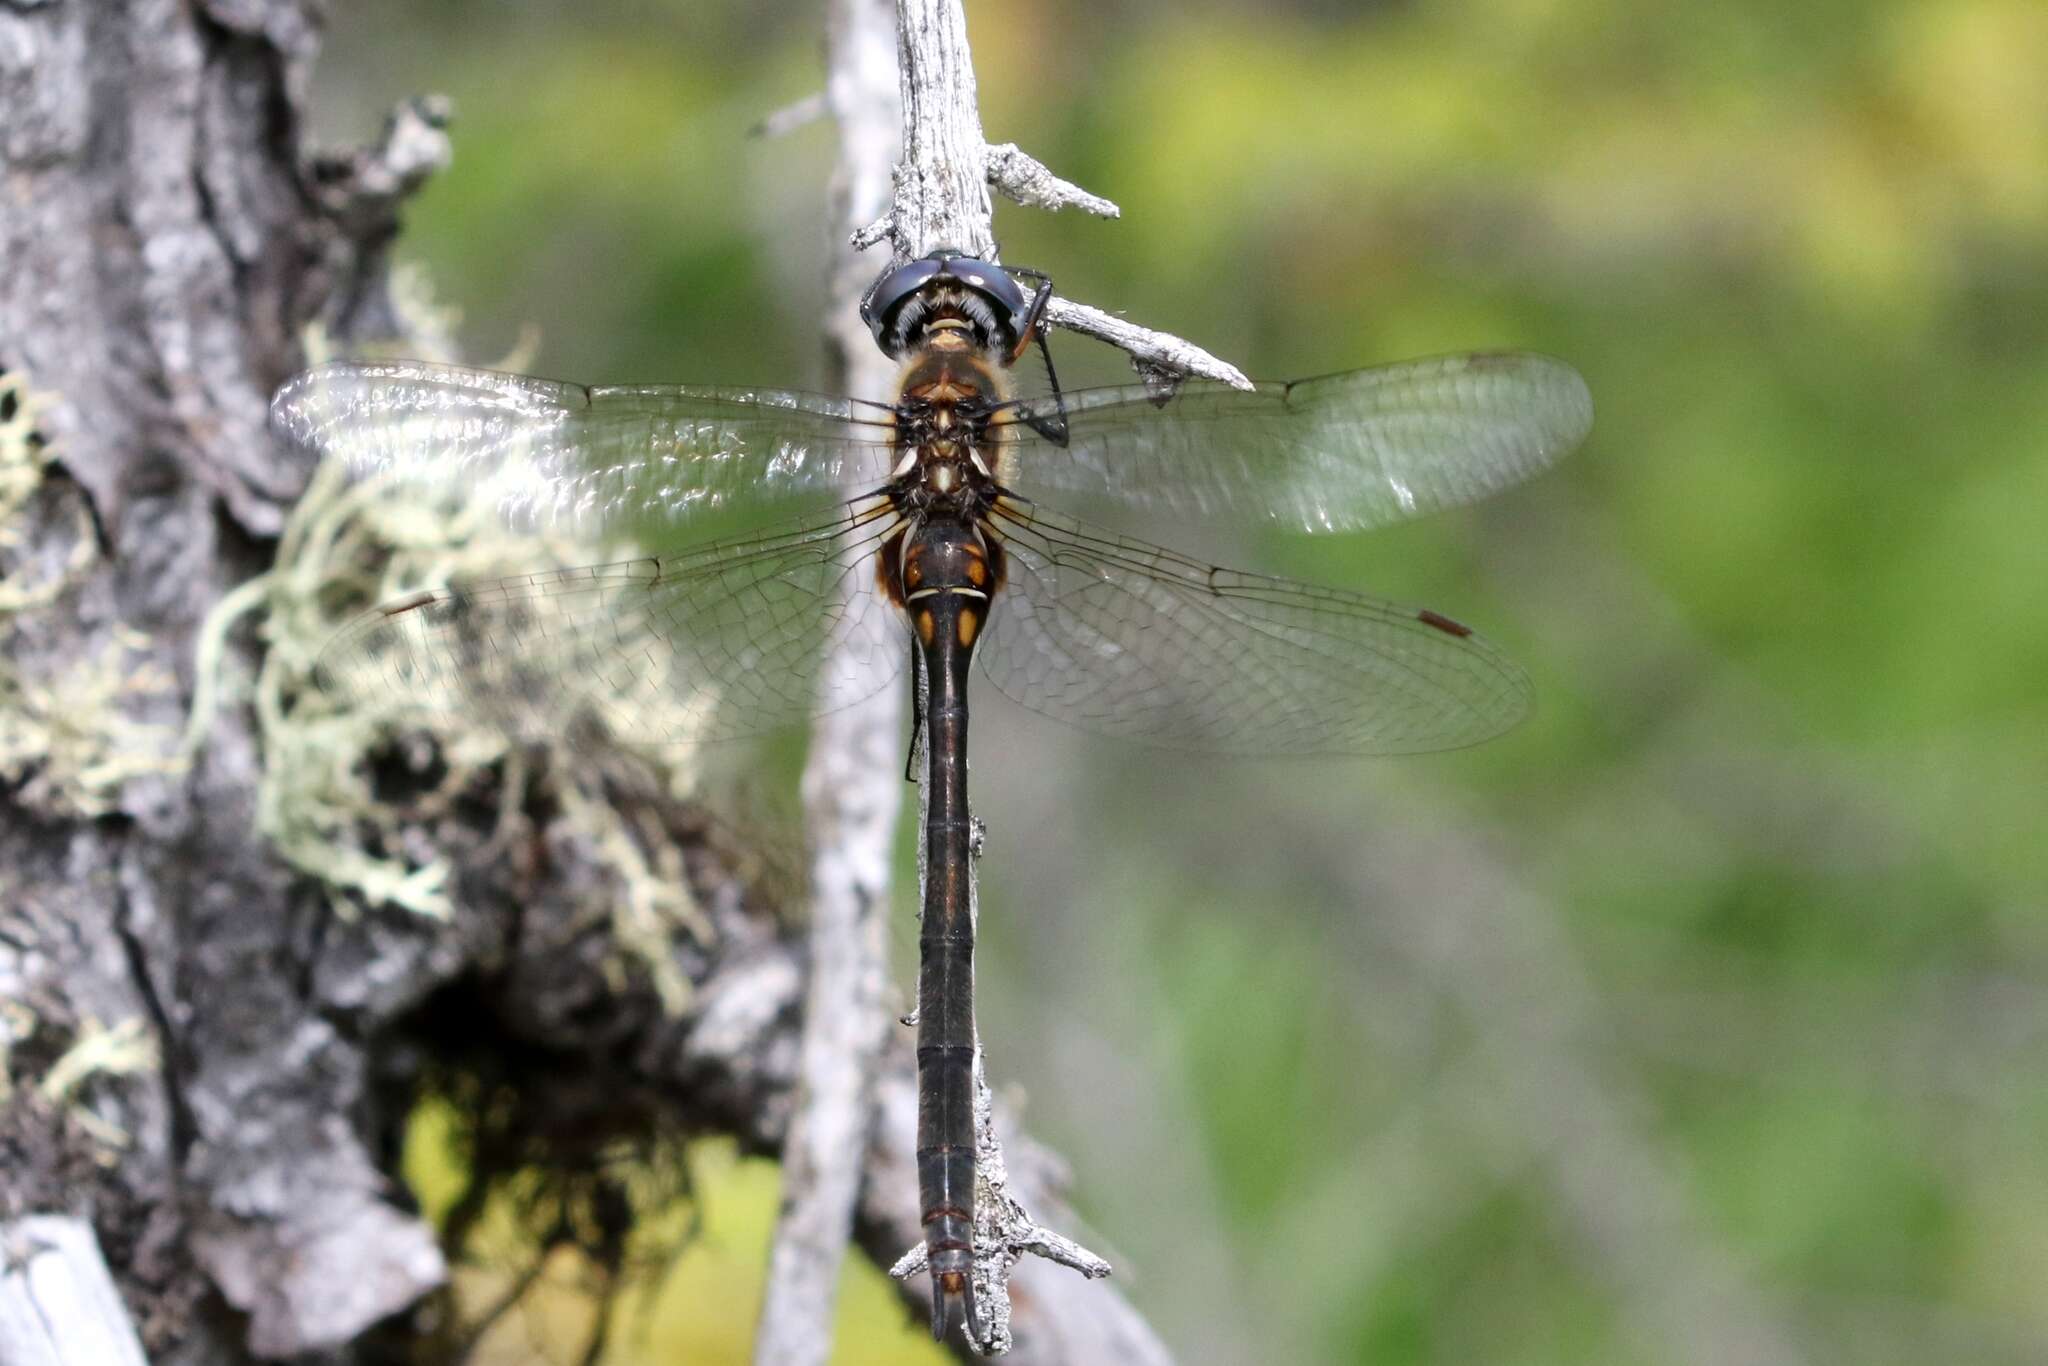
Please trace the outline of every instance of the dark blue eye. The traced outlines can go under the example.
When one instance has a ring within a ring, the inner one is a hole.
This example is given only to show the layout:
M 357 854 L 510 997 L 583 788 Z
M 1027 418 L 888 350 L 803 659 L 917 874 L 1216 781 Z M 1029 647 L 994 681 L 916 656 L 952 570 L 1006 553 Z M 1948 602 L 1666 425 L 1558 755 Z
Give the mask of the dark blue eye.
M 937 257 L 925 257 L 885 271 L 869 289 L 860 306 L 861 316 L 886 351 L 890 349 L 884 341 L 885 333 L 903 305 L 945 268 L 945 261 Z
M 1001 351 L 1013 350 L 1025 327 L 1030 304 L 1024 291 L 1006 271 L 995 265 L 945 250 L 886 270 L 870 288 L 861 305 L 860 313 L 884 353 L 896 358 L 905 349 L 924 311 L 908 307 L 935 286 L 951 285 L 988 306 L 992 315 L 987 342 Z
M 1023 290 L 1007 272 L 991 264 L 964 257 L 948 261 L 949 273 L 990 300 L 1011 321 L 1013 335 L 1028 302 Z

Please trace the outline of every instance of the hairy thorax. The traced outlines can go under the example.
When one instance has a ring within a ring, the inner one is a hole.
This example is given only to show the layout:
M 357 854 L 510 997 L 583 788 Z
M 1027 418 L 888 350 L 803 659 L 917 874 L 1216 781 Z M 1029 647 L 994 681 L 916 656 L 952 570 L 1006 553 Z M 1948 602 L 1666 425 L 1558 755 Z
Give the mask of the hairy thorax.
M 994 418 L 1009 389 L 1004 372 L 966 326 L 940 322 L 927 332 L 900 376 L 896 407 L 898 457 L 889 493 L 904 524 L 886 543 L 877 568 L 883 591 L 910 615 L 920 637 L 931 643 L 933 597 L 969 599 L 947 604 L 962 610 L 960 645 L 968 645 L 1001 580 L 1002 551 L 984 516 L 999 494 L 997 475 L 1003 425 Z

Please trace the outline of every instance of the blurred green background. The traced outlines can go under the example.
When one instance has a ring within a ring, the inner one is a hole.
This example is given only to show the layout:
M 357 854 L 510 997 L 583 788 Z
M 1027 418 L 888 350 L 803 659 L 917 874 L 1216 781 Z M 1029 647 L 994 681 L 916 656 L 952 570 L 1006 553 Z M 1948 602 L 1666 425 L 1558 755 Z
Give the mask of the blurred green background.
M 1470 511 L 1366 537 L 1211 547 L 1270 568 L 1437 606 L 1509 645 L 1539 681 L 1536 721 L 1483 750 L 1396 762 L 1221 766 L 1092 743 L 978 695 L 977 809 L 990 822 L 980 979 L 993 1074 L 1072 1164 L 1086 1240 L 1190 1363 L 2033 1363 L 2048 1359 L 2048 612 L 2048 9 L 2033 0 L 1727 0 L 1717 5 L 1518 0 L 1374 4 L 1021 0 L 968 6 L 987 129 L 1123 206 L 1120 223 L 999 208 L 1004 258 L 1051 271 L 1067 294 L 1189 336 L 1258 375 L 1287 376 L 1453 349 L 1520 345 L 1568 357 L 1589 379 L 1599 416 L 1590 444 L 1554 474 Z M 484 361 L 539 324 L 538 372 L 590 379 L 819 383 L 827 129 L 755 141 L 750 124 L 819 86 L 821 5 L 380 0 L 338 8 L 319 82 L 319 128 L 332 141 L 368 138 L 392 101 L 428 88 L 456 98 L 456 163 L 418 200 L 403 241 Z M 697 1241 L 606 1361 L 745 1361 L 775 1196 L 774 1170 L 700 1151 Z M 840 1362 L 939 1361 L 866 1265 L 849 1270 Z M 1118 358 L 1071 337 L 1058 348 L 1065 375 L 1115 379 Z M 906 842 L 896 936 L 907 983 L 913 888 Z M 545 1352 L 542 1310 L 493 1359 Z

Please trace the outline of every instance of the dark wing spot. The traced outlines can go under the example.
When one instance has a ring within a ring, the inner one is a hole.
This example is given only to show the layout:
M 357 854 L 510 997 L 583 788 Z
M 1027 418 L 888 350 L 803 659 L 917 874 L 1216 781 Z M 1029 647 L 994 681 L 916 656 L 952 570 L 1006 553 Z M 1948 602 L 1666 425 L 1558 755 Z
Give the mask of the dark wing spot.
M 1459 622 L 1428 609 L 1422 609 L 1417 612 L 1417 621 L 1456 637 L 1468 637 L 1473 634 L 1472 629 Z
M 376 609 L 385 617 L 394 617 L 427 606 L 436 600 L 437 594 L 430 591 L 421 591 L 402 598 L 381 604 Z

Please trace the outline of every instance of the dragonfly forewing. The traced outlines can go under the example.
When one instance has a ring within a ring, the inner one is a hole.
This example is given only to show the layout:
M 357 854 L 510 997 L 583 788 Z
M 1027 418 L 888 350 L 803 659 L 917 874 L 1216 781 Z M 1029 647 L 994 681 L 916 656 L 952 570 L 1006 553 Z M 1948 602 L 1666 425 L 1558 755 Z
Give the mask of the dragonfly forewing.
M 290 439 L 343 460 L 354 477 L 379 477 L 454 494 L 482 493 L 514 529 L 567 533 L 591 541 L 626 539 L 663 543 L 713 511 L 813 504 L 883 482 L 891 461 L 891 416 L 887 406 L 786 390 L 700 386 L 589 386 L 488 371 L 407 361 L 329 364 L 294 377 L 272 400 L 273 425 Z
M 1005 484 L 1035 498 L 1047 495 L 1189 515 L 1220 526 L 1274 526 L 1303 531 L 1350 531 L 1375 527 L 1482 499 L 1547 467 L 1584 440 L 1593 416 L 1585 381 L 1565 363 L 1533 353 L 1495 352 L 1440 357 L 1243 390 L 1192 380 L 1165 400 L 1140 384 L 1067 393 L 1067 441 L 1063 447 L 1016 421 L 1002 478 Z

